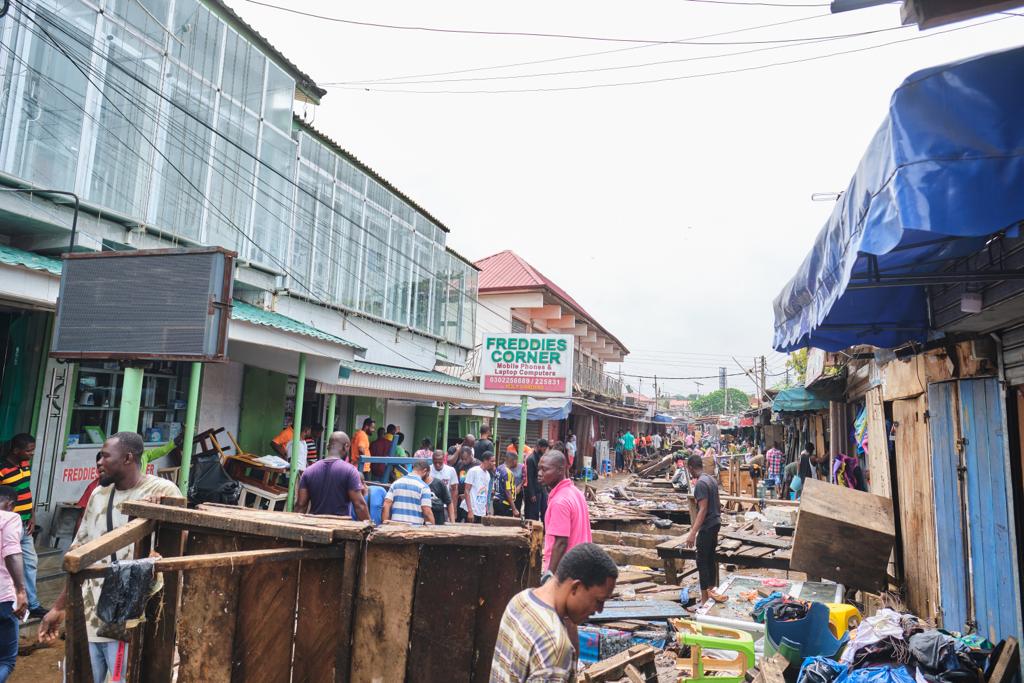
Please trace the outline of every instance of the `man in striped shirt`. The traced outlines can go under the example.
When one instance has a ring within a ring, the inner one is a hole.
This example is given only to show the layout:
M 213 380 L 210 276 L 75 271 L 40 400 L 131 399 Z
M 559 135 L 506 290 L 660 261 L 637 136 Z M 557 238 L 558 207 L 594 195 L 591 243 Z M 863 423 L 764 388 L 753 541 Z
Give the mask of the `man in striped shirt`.
M 781 477 L 784 455 L 779 446 L 779 442 L 775 441 L 765 455 L 766 471 L 766 479 L 772 479 L 777 486 L 781 481 Z
M 0 484 L 14 488 L 18 495 L 13 511 L 20 515 L 24 526 L 21 541 L 21 551 L 29 613 L 32 617 L 41 618 L 48 610 L 39 604 L 36 589 L 36 582 L 38 558 L 34 544 L 34 510 L 31 486 L 31 462 L 33 458 L 36 444 L 34 436 L 23 432 L 12 437 L 7 452 L 5 460 L 0 467 Z
M 432 509 L 432 498 L 429 486 L 424 481 L 429 473 L 430 464 L 425 460 L 416 460 L 411 472 L 392 484 L 384 500 L 382 518 L 384 522 L 391 520 L 412 525 L 434 524 Z
M 535 589 L 528 589 L 517 594 L 508 604 L 503 615 L 492 661 L 490 683 L 538 683 L 542 682 L 570 683 L 576 680 L 576 654 L 578 646 L 567 627 L 573 631 L 593 614 L 602 610 L 605 602 L 614 591 L 618 570 L 614 562 L 601 547 L 589 542 L 571 548 L 561 560 L 554 574 Z

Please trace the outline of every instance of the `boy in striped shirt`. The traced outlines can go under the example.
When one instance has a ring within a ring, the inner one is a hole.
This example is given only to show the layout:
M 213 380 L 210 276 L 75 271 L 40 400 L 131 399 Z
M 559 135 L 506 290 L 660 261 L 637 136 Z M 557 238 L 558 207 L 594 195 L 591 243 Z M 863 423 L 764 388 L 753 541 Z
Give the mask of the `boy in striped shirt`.
M 382 518 L 384 522 L 391 520 L 412 525 L 434 524 L 432 509 L 432 495 L 429 487 L 424 480 L 429 475 L 430 463 L 426 460 L 416 460 L 411 472 L 392 484 L 384 500 Z
M 618 570 L 614 562 L 601 547 L 591 543 L 573 546 L 560 561 L 554 575 L 544 580 L 539 588 L 524 590 L 512 598 L 503 615 L 492 661 L 490 683 L 537 683 L 542 682 L 571 683 L 576 680 L 576 662 L 578 647 L 577 625 L 584 623 L 592 614 L 602 611 L 605 603 L 614 591 Z
M 34 509 L 31 485 L 31 462 L 34 456 L 36 441 L 34 436 L 26 433 L 20 433 L 11 438 L 5 460 L 0 466 L 0 485 L 12 487 L 18 494 L 12 511 L 20 515 L 23 525 L 23 532 L 21 540 L 21 551 L 29 613 L 33 617 L 40 618 L 46 614 L 47 609 L 41 606 L 37 598 L 36 582 L 38 558 L 34 544 Z

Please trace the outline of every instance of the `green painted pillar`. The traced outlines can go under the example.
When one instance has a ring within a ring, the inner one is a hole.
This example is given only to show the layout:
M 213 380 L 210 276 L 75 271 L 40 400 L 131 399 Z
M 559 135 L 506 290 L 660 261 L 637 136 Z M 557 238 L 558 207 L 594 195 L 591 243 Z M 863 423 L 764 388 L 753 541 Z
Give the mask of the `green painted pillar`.
M 126 367 L 124 371 L 119 410 L 118 431 L 138 432 L 144 373 L 143 368 Z
M 327 447 L 329 443 L 331 435 L 335 429 L 334 425 L 335 423 L 336 407 L 337 395 L 332 393 L 328 398 L 327 413 L 325 429 L 321 446 L 321 459 L 327 456 Z M 343 454 L 343 458 L 348 456 Z
M 450 406 L 448 402 L 444 402 L 444 409 L 443 419 L 442 442 L 439 449 L 447 451 L 447 444 L 449 437 L 449 412 Z
M 306 365 L 307 361 L 305 353 L 300 353 L 299 358 L 298 376 L 296 386 L 295 407 L 293 419 L 293 438 L 291 446 L 288 494 L 286 502 L 286 511 L 293 511 L 297 480 L 300 451 L 299 442 L 301 433 L 302 411 L 304 399 L 304 390 L 306 375 Z
M 526 438 L 528 407 L 528 397 L 524 395 L 521 398 L 520 417 L 519 436 L 519 444 L 518 455 L 521 463 L 522 462 Z
M 499 404 L 496 403 L 493 410 L 493 415 L 491 427 L 492 433 L 492 440 L 497 443 L 498 430 L 499 412 Z
M 194 445 L 193 441 L 196 429 L 196 419 L 202 370 L 202 364 L 194 361 L 191 365 L 191 371 L 188 392 L 182 449 L 182 459 L 178 477 L 179 488 L 182 494 L 187 497 L 187 491 Z

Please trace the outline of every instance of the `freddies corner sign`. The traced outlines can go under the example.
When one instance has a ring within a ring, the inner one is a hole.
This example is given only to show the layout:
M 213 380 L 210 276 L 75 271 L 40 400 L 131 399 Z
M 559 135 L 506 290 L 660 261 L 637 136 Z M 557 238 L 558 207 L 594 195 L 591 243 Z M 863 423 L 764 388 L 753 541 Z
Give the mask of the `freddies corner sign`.
M 481 390 L 488 393 L 501 393 L 542 397 L 569 397 L 572 393 L 572 383 L 574 352 L 573 335 L 555 334 L 497 334 L 484 336 L 481 363 Z

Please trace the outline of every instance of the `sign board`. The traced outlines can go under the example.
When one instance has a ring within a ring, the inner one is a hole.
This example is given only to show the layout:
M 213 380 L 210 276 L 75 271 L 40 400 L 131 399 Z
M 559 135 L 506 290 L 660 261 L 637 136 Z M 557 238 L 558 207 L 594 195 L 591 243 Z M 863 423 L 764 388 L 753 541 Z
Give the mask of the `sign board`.
M 483 339 L 480 373 L 481 391 L 493 394 L 509 394 L 539 397 L 568 397 L 572 396 L 574 353 L 574 336 L 562 334 L 486 334 Z
M 226 361 L 228 325 L 231 311 L 234 253 L 216 248 L 123 251 L 68 254 L 64 256 L 51 356 L 64 359 Z

